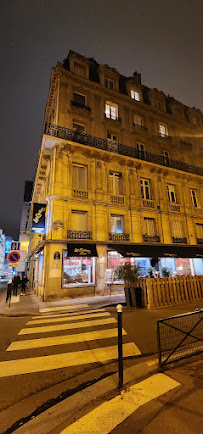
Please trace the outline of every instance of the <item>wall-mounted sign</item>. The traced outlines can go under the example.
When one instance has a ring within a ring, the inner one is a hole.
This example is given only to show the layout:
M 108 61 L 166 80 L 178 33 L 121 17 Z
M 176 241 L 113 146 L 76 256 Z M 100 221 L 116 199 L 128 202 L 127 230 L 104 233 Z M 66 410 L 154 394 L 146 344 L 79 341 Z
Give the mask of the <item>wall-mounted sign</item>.
M 40 233 L 40 234 L 45 232 L 45 220 L 46 204 L 44 204 L 34 203 L 33 210 L 32 230 L 32 232 Z
M 8 262 L 12 263 L 10 264 L 15 264 L 19 262 L 21 258 L 21 256 L 19 252 L 17 251 L 13 251 L 9 253 L 7 257 Z
M 54 260 L 60 260 L 60 252 L 55 252 L 54 255 Z
M 16 241 L 12 242 L 11 241 L 11 245 L 10 250 L 18 250 L 16 251 L 20 250 L 20 242 Z
M 79 257 L 77 256 L 84 257 L 98 257 L 96 246 L 96 244 L 69 244 L 68 247 L 68 256 L 71 257 Z
M 52 226 L 53 230 L 57 230 L 56 231 L 61 228 L 63 229 L 64 227 L 64 225 L 62 221 L 61 220 L 58 220 L 54 221 Z

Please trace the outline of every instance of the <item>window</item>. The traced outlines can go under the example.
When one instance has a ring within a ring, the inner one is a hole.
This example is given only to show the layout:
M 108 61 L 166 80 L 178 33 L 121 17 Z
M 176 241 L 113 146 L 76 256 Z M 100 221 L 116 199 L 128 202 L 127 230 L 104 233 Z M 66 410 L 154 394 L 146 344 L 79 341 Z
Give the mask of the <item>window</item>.
M 161 124 L 159 124 L 159 135 L 162 137 L 164 137 L 168 135 L 167 129 L 165 125 Z
M 120 173 L 113 172 L 109 172 L 109 185 L 110 193 L 116 195 L 121 195 L 123 194 L 122 181 L 122 174 Z
M 113 141 L 118 142 L 118 137 L 114 134 L 108 131 L 107 134 L 107 139 Z
M 78 75 L 86 78 L 86 67 L 80 63 L 79 63 L 75 61 L 74 64 L 74 73 Z
M 162 150 L 162 154 L 165 158 L 169 158 L 169 152 L 164 150 Z
M 87 188 L 87 167 L 85 166 L 77 165 L 73 165 L 73 188 L 82 189 L 86 190 Z
M 72 210 L 72 226 L 73 230 L 80 231 L 87 231 L 88 229 L 88 213 L 84 211 L 78 211 Z
M 174 185 L 167 185 L 168 198 L 170 202 L 176 203 L 176 200 L 175 189 Z
M 163 110 L 163 106 L 161 102 L 157 100 L 155 100 L 155 108 L 159 110 Z
M 105 79 L 105 87 L 113 90 L 114 88 L 114 81 L 112 79 L 106 78 Z
M 77 131 L 78 132 L 85 133 L 86 131 L 86 126 L 84 124 L 80 124 L 76 122 L 73 122 L 73 129 Z
M 145 179 L 140 179 L 141 191 L 141 195 L 142 199 L 151 200 L 150 184 L 149 180 Z
M 183 237 L 183 233 L 182 222 L 177 220 L 174 220 L 172 223 L 172 227 L 173 237 L 177 238 L 181 238 Z
M 115 120 L 118 118 L 118 105 L 114 103 L 110 102 L 107 101 L 105 105 L 105 116 L 108 118 Z
M 197 208 L 198 206 L 197 195 L 197 191 L 193 189 L 190 189 L 192 201 L 193 206 Z
M 155 219 L 151 218 L 144 218 L 144 229 L 143 227 L 144 234 L 151 236 L 155 236 L 156 234 L 156 232 Z
M 80 93 L 74 92 L 74 102 L 76 102 L 76 103 L 81 105 L 84 106 L 86 105 L 86 96 L 85 96 L 81 94 Z
M 137 149 L 140 151 L 144 152 L 145 150 L 145 145 L 140 143 L 137 143 Z
M 138 115 L 134 115 L 134 124 L 141 126 L 145 125 L 144 124 L 143 119 L 144 118 Z
M 140 101 L 140 96 L 138 91 L 131 90 L 131 98 L 137 101 Z
M 203 224 L 196 224 L 196 230 L 197 238 L 199 238 L 203 239 Z
M 119 215 L 111 215 L 111 233 L 123 233 L 124 223 L 124 217 Z
M 96 280 L 95 266 L 95 262 L 96 262 L 94 257 L 69 257 L 67 251 L 63 251 L 62 280 L 62 286 L 63 288 L 83 286 L 94 285 Z

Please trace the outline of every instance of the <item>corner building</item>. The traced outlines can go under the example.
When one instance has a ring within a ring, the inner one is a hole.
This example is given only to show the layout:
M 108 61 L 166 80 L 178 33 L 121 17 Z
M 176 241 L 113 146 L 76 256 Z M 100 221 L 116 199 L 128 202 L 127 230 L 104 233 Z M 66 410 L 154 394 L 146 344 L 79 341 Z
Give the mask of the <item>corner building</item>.
M 93 59 L 88 59 L 70 50 L 67 60 L 53 67 L 46 110 L 31 209 L 34 203 L 46 204 L 46 218 L 45 235 L 30 234 L 29 259 L 30 279 L 38 294 L 43 300 L 103 294 L 107 269 L 114 269 L 114 292 L 123 288 L 116 275 L 116 267 L 126 261 L 137 262 L 141 266 L 143 277 L 147 272 L 151 258 L 157 258 L 160 275 L 163 267 L 169 268 L 172 274 L 203 274 L 203 163 L 203 116 L 200 110 L 187 107 L 161 91 L 143 86 L 140 73 L 135 72 L 132 77 L 123 77 L 117 70 L 106 65 L 100 65 Z

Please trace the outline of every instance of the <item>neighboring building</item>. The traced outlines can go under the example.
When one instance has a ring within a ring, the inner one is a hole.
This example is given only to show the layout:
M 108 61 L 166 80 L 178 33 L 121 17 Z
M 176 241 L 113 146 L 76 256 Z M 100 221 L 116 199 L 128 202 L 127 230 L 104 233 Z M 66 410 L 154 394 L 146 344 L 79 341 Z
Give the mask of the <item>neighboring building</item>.
M 23 235 L 25 235 L 27 231 L 27 227 L 29 219 L 30 209 L 31 199 L 32 201 L 33 182 L 31 181 L 25 181 L 24 195 L 24 199 L 22 209 L 20 225 L 20 236 Z
M 100 65 L 93 59 L 88 59 L 72 51 L 63 63 L 58 63 L 52 72 L 37 171 L 31 203 L 46 204 L 46 220 L 45 235 L 32 233 L 30 247 L 30 280 L 42 299 L 74 297 L 103 293 L 106 269 L 115 268 L 115 284 L 119 284 L 116 275 L 116 267 L 125 261 L 138 262 L 142 269 L 142 274 L 146 275 L 151 258 L 160 258 L 159 267 L 168 266 L 173 274 L 203 274 L 203 116 L 200 110 L 186 106 L 156 89 L 150 89 L 142 84 L 140 74 L 136 72 L 129 78 L 119 74 L 117 70 L 106 65 Z
M 3 270 L 4 266 L 5 255 L 6 243 L 6 239 L 2 229 L 0 229 L 0 273 Z

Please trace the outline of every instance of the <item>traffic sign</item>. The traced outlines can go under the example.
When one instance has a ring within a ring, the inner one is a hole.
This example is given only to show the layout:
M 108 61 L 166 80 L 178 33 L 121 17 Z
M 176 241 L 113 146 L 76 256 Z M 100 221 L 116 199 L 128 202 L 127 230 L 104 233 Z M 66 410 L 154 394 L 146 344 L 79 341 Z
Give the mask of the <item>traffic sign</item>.
M 7 257 L 8 262 L 12 263 L 10 264 L 15 264 L 19 262 L 21 258 L 21 256 L 19 252 L 17 251 L 13 251 L 9 253 Z
M 12 242 L 11 243 L 11 249 L 10 247 L 11 251 L 15 250 L 19 251 L 20 249 L 20 242 L 16 241 Z

